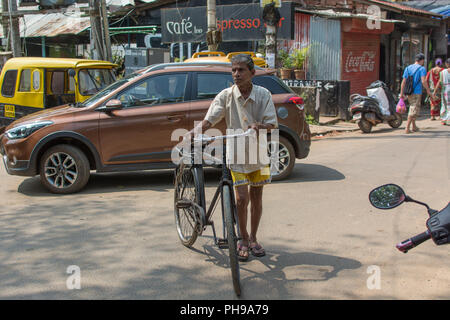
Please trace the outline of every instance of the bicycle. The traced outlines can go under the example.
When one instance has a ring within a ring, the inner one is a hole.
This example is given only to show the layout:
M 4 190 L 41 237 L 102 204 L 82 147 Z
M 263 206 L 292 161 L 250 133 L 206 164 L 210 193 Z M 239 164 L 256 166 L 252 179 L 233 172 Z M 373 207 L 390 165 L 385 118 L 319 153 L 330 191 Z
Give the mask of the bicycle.
M 175 170 L 175 180 L 174 207 L 175 219 L 178 235 L 183 245 L 190 248 L 195 242 L 198 236 L 201 235 L 207 226 L 211 226 L 213 231 L 214 243 L 221 249 L 228 248 L 229 252 L 230 265 L 234 290 L 238 297 L 241 293 L 237 242 L 242 239 L 240 235 L 236 205 L 231 174 L 226 165 L 226 144 L 222 142 L 223 146 L 222 159 L 220 165 L 222 173 L 217 189 L 208 208 L 206 208 L 206 203 L 204 181 L 203 162 L 197 163 L 194 160 L 196 154 L 194 145 L 196 141 L 202 144 L 202 153 L 208 142 L 233 138 L 243 136 L 248 136 L 252 130 L 245 131 L 245 133 L 230 135 L 211 137 L 202 137 L 199 139 L 194 139 L 194 143 L 191 144 L 191 153 L 188 153 L 190 163 L 186 165 L 185 161 L 181 161 Z M 218 200 L 221 195 L 222 220 L 223 230 L 223 238 L 218 238 L 216 232 L 212 216 Z M 208 156 L 212 159 L 219 160 L 212 156 Z

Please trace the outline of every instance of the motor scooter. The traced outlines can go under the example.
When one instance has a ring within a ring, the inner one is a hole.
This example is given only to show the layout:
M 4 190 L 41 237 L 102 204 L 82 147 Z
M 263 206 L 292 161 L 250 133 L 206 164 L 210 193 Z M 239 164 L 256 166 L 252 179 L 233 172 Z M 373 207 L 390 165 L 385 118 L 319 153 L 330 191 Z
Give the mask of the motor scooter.
M 425 206 L 429 215 L 429 217 L 426 223 L 427 230 L 424 232 L 406 240 L 396 245 L 397 249 L 404 253 L 406 253 L 413 248 L 426 241 L 432 238 L 436 245 L 442 245 L 450 243 L 450 203 L 443 209 L 439 211 L 432 209 L 425 203 L 415 200 L 408 196 L 406 194 L 400 186 L 393 184 L 387 184 L 376 188 L 369 193 L 369 202 L 376 208 L 385 210 L 388 209 L 392 209 L 400 205 L 404 202 L 413 202 Z
M 396 98 L 386 85 L 380 81 L 376 81 L 366 88 L 368 96 L 363 96 L 359 94 L 353 94 L 350 98 L 350 104 L 349 111 L 353 118 L 357 123 L 360 129 L 365 133 L 370 133 L 373 127 L 380 123 L 386 122 L 393 128 L 397 128 L 401 126 L 402 122 L 402 115 L 395 111 L 397 102 Z

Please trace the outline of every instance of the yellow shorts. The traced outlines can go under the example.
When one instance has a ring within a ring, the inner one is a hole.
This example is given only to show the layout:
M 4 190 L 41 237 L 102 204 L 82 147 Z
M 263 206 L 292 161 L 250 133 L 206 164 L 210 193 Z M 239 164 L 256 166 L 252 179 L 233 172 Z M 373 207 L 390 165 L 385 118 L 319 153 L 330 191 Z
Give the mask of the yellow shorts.
M 261 169 L 253 172 L 247 173 L 243 173 L 231 171 L 232 179 L 233 179 L 233 183 L 235 187 L 244 185 L 257 186 L 262 186 L 271 183 L 270 165 L 266 167 Z

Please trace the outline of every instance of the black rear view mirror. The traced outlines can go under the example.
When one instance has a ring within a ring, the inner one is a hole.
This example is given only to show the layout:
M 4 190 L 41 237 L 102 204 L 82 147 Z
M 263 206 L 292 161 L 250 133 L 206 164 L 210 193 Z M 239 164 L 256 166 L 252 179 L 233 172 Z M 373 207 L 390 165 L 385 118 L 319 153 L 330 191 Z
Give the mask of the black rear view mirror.
M 371 204 L 375 207 L 379 209 L 391 209 L 396 207 L 403 203 L 407 198 L 406 194 L 400 186 L 393 184 L 387 184 L 374 189 L 370 192 L 369 197 Z

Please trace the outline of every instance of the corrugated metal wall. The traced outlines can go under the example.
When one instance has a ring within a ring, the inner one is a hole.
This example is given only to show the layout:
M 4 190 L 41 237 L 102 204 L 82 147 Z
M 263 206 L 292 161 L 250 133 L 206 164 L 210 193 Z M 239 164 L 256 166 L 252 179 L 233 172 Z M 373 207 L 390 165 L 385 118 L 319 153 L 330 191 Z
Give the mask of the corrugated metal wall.
M 310 57 L 308 62 L 307 79 L 316 80 L 341 80 L 341 24 L 339 20 L 324 19 L 324 18 L 310 16 L 310 22 L 309 26 L 310 30 L 309 36 L 310 48 Z
M 310 41 L 310 21 L 311 15 L 306 14 L 297 12 L 295 14 L 295 29 L 294 33 L 295 41 L 293 45 L 293 48 L 298 49 L 303 48 L 309 45 Z

